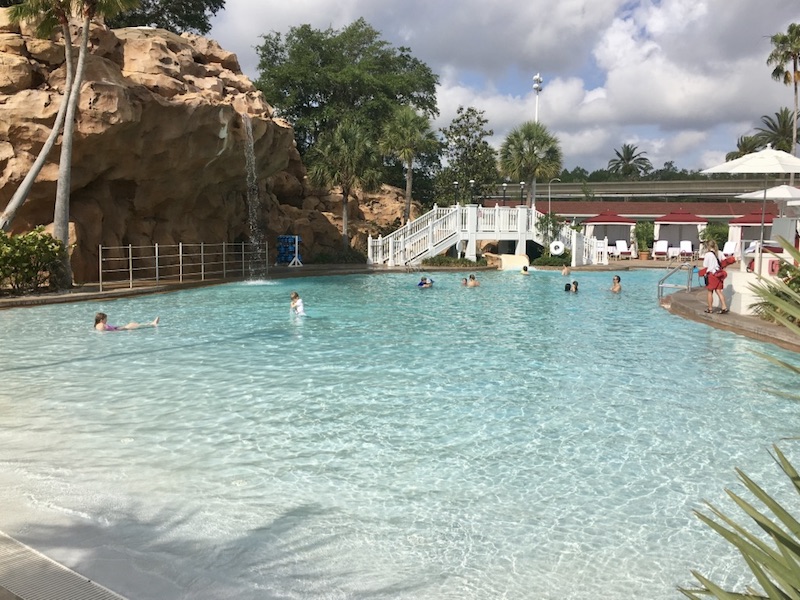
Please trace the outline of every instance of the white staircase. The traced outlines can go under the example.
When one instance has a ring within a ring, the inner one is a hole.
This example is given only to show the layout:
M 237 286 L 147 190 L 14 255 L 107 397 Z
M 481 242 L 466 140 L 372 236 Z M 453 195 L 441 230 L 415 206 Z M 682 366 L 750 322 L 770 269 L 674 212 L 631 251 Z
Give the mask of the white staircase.
M 368 239 L 368 263 L 374 265 L 384 265 L 389 267 L 418 265 L 425 259 L 442 253 L 458 244 L 459 253 L 472 260 L 477 260 L 477 242 L 486 240 L 499 241 L 512 241 L 516 243 L 515 254 L 525 254 L 526 241 L 533 241 L 541 245 L 547 243 L 542 232 L 537 230 L 536 225 L 541 214 L 525 206 L 488 208 L 477 205 L 438 207 L 434 205 L 432 210 L 388 235 Z M 571 229 L 565 225 L 558 238 L 569 248 L 572 240 Z

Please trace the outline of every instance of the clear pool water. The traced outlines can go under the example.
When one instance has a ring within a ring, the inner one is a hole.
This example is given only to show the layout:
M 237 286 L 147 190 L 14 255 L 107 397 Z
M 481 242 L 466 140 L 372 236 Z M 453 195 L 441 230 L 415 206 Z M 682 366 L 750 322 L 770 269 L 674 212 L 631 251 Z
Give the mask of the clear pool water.
M 796 362 L 791 353 L 675 317 L 656 306 L 655 287 L 660 271 L 622 272 L 623 295 L 610 295 L 611 273 L 579 273 L 580 294 L 563 292 L 564 277 L 553 272 L 479 274 L 481 288 L 460 288 L 461 273 L 433 273 L 434 288 L 416 289 L 419 274 L 328 277 L 235 284 L 134 299 L 0 311 L 0 507 L 0 528 L 131 599 L 395 598 L 402 599 L 672 599 L 695 567 L 732 587 L 746 582 L 734 553 L 691 514 L 706 498 L 737 514 L 722 488 L 736 486 L 734 467 L 740 467 L 770 489 L 783 484 L 766 448 L 800 430 L 798 405 L 768 390 L 796 391 L 797 379 L 753 354 L 754 349 Z M 91 328 L 94 311 L 106 311 L 114 324 L 162 316 L 159 329 L 100 334 Z M 309 318 L 291 318 L 288 308 L 291 289 L 303 296 Z

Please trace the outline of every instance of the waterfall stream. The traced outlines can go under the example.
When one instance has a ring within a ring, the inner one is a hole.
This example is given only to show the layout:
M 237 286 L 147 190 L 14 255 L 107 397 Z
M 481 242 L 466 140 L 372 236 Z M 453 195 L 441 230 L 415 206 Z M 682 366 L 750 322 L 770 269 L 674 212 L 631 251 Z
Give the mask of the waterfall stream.
M 248 222 L 250 245 L 248 265 L 250 279 L 265 276 L 266 266 L 265 246 L 266 236 L 260 214 L 260 199 L 257 179 L 252 121 L 249 115 L 242 113 L 241 115 L 246 135 L 245 149 L 247 194 L 246 198 L 248 217 Z

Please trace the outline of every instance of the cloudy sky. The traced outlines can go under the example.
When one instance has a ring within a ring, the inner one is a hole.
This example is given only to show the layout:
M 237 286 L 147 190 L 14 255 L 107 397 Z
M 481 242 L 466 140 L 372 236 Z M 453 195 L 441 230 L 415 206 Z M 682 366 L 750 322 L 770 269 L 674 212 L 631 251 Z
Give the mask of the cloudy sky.
M 497 148 L 511 129 L 536 115 L 536 95 L 532 88 L 534 75 L 539 72 L 545 81 L 539 97 L 538 117 L 561 141 L 566 167 L 604 168 L 624 142 L 638 146 L 658 169 L 671 160 L 680 169 L 701 169 L 723 161 L 725 153 L 735 149 L 738 136 L 754 133 L 762 115 L 774 115 L 782 106 L 793 107 L 792 88 L 772 80 L 765 61 L 771 49 L 769 37 L 800 21 L 799 0 L 543 0 L 402 0 L 295 0 L 288 2 L 268 0 L 226 0 L 226 8 L 215 17 L 210 37 L 237 54 L 245 74 L 257 79 L 257 46 L 264 34 L 306 24 L 318 29 L 340 29 L 362 16 L 394 46 L 407 46 L 439 76 L 437 128 L 449 125 L 460 105 L 482 109 L 495 134 L 491 141 Z

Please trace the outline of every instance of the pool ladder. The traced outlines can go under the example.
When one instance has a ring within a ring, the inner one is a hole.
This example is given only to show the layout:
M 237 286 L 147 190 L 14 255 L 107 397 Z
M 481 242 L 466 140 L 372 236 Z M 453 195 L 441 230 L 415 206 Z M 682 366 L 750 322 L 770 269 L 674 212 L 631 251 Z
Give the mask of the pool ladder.
M 686 262 L 673 267 L 658 281 L 658 300 L 661 303 L 667 289 L 677 289 L 691 291 L 694 272 L 694 263 Z M 677 273 L 682 271 L 686 271 L 687 273 L 686 283 L 667 283 L 667 281 Z

